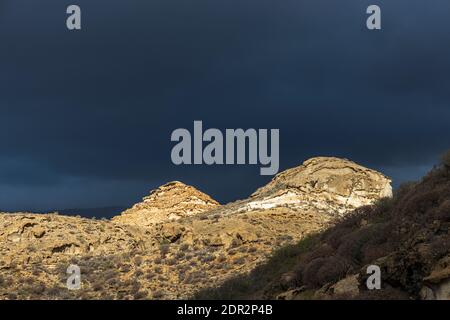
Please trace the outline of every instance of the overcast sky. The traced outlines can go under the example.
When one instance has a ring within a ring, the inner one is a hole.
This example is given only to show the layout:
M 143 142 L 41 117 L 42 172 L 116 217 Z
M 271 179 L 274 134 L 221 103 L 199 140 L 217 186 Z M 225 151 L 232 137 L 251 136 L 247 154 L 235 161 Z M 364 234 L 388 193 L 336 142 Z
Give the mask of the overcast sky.
M 170 132 L 181 127 L 192 130 L 193 120 L 202 120 L 205 128 L 280 128 L 280 167 L 284 169 L 298 165 L 311 156 L 329 155 L 347 158 L 390 175 L 396 184 L 418 178 L 431 168 L 440 153 L 450 147 L 450 6 L 449 0 L 343 1 L 319 0 L 151 0 L 95 0 L 0 0 L 0 210 L 44 210 L 50 208 L 77 208 L 132 204 L 159 185 L 172 180 L 179 180 L 196 186 L 221 202 L 244 198 L 271 178 L 259 176 L 259 166 L 174 166 L 170 159 Z M 77 3 L 82 9 L 82 31 L 71 32 L 65 28 L 66 6 Z M 375 3 L 382 7 L 382 31 L 370 31 L 365 28 L 366 8 Z

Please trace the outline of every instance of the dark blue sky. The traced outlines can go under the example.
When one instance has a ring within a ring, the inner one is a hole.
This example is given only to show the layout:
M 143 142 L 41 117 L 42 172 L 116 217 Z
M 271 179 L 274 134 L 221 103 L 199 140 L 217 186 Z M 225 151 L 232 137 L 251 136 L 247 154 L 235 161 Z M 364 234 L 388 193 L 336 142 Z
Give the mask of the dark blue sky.
M 450 146 L 450 4 L 448 0 L 345 1 L 317 0 L 151 0 L 96 1 L 78 0 L 0 0 L 0 209 L 7 210 L 88 207 L 130 204 L 137 201 L 151 189 L 170 180 L 180 180 L 196 186 L 222 202 L 245 197 L 271 178 L 259 176 L 259 166 L 174 166 L 170 160 L 170 133 L 178 127 L 192 128 L 193 120 L 202 120 L 205 127 L 230 128 L 280 128 L 280 169 L 292 167 L 313 156 L 330 155 L 348 158 L 391 175 L 396 184 L 422 176 L 436 161 L 439 154 Z M 70 32 L 65 28 L 66 6 L 77 3 L 83 10 L 83 31 Z M 374 32 L 365 29 L 366 9 L 372 3 L 382 7 L 383 30 Z

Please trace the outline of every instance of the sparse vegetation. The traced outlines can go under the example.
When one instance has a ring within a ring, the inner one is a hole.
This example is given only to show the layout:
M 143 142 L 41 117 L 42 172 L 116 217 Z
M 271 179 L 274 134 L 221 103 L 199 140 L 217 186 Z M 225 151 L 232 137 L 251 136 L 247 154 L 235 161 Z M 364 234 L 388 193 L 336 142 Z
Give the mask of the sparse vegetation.
M 160 253 L 162 257 L 164 257 L 169 253 L 170 249 L 170 245 L 168 244 L 163 244 L 161 245 L 160 246 Z
M 228 300 L 237 299 L 250 299 L 254 297 L 274 279 L 295 266 L 299 255 L 309 249 L 316 240 L 316 236 L 311 236 L 306 238 L 296 245 L 287 246 L 275 252 L 268 262 L 255 268 L 249 275 L 233 278 L 227 281 L 219 288 L 210 288 L 199 291 L 194 297 L 196 299 L 209 299 L 213 300 L 220 299 Z

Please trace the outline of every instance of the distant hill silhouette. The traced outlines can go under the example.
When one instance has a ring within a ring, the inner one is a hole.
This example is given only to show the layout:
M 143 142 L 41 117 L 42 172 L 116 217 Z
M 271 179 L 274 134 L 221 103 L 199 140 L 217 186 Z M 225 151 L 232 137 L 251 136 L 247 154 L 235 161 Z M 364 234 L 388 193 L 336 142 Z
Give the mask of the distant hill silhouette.
M 109 219 L 120 214 L 122 212 L 128 208 L 124 206 L 106 206 L 108 207 L 85 208 L 58 209 L 47 210 L 45 213 L 50 212 L 59 212 L 60 214 L 74 216 L 78 215 L 83 217 L 90 218 L 96 217 L 97 218 L 105 218 Z

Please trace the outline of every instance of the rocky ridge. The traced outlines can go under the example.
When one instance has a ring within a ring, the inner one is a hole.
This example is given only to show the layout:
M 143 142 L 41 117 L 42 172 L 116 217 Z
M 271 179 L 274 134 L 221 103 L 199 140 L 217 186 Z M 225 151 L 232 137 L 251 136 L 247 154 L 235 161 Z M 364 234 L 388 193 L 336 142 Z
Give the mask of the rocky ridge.
M 391 180 L 382 174 L 370 169 L 361 166 L 349 160 L 327 157 L 317 157 L 306 161 L 300 166 L 285 171 L 279 174 L 267 185 L 259 189 L 247 199 L 216 207 L 201 214 L 183 219 L 175 223 L 167 223 L 156 227 L 164 232 L 169 228 L 173 230 L 178 230 L 178 234 L 171 236 L 191 244 L 206 244 L 229 247 L 235 243 L 250 242 L 261 238 L 261 234 L 265 234 L 265 240 L 276 244 L 276 237 L 285 237 L 295 239 L 302 238 L 305 234 L 318 231 L 350 212 L 359 207 L 372 204 L 380 199 L 392 196 Z
M 266 186 L 257 190 L 250 198 L 221 206 L 210 197 L 190 186 L 175 182 L 164 185 L 154 191 L 140 203 L 111 220 L 95 220 L 55 215 L 15 214 L 0 214 L 0 256 L 9 258 L 0 260 L 0 287 L 0 297 L 7 299 L 24 298 L 81 299 L 133 299 L 186 298 L 205 286 L 218 285 L 237 274 L 245 274 L 264 262 L 276 249 L 327 228 L 347 213 L 359 206 L 371 204 L 384 197 L 391 195 L 390 180 L 383 175 L 344 159 L 319 157 L 305 162 L 302 166 L 280 173 Z M 80 265 L 82 273 L 82 290 L 70 291 L 65 287 L 66 269 L 70 263 Z

